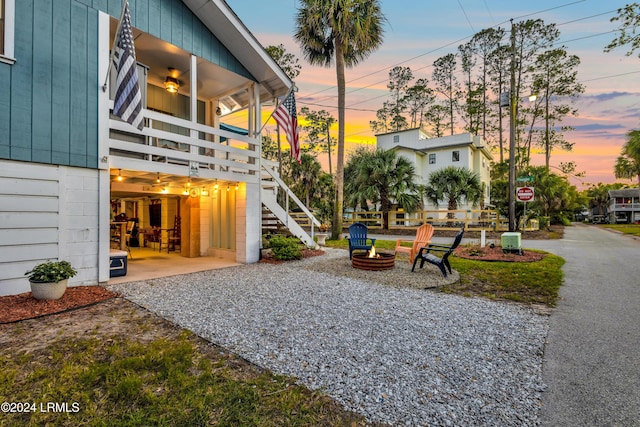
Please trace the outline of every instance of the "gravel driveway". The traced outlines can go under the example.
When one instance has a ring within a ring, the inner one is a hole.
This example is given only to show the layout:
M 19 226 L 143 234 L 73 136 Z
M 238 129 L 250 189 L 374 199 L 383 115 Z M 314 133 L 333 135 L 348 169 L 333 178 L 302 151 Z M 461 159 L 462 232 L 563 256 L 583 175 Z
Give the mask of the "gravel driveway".
M 392 271 L 375 273 L 375 277 L 393 277 L 390 283 L 353 274 L 346 251 L 328 249 L 326 255 L 278 265 L 255 264 L 133 283 L 109 286 L 130 300 L 187 329 L 238 354 L 256 364 L 275 372 L 294 376 L 311 389 L 322 389 L 346 407 L 365 415 L 369 420 L 398 425 L 475 425 L 526 426 L 537 425 L 542 390 L 542 359 L 549 318 L 519 305 L 444 294 L 419 288 L 437 286 L 442 280 L 440 273 L 426 265 L 424 271 L 411 273 L 401 260 Z

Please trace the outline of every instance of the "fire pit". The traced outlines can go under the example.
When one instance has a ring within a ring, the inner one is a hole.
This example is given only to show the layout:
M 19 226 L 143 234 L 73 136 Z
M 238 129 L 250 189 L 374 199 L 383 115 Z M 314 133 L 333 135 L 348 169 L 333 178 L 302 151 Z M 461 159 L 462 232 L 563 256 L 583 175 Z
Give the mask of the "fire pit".
M 387 270 L 393 269 L 395 266 L 395 254 L 381 253 L 376 253 L 373 247 L 372 250 L 365 255 L 363 254 L 353 254 L 352 259 L 352 267 L 358 269 L 374 271 Z

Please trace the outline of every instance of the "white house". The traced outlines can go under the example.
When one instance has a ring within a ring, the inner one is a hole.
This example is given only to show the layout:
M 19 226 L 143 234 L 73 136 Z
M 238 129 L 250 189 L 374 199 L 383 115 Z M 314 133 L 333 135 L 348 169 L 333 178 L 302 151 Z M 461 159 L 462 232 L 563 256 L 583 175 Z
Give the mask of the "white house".
M 627 188 L 629 189 L 609 190 L 609 205 L 608 209 L 609 221 L 611 223 L 636 223 L 640 221 L 640 189 L 636 188 Z
M 473 172 L 477 173 L 484 188 L 483 205 L 488 205 L 490 200 L 490 166 L 492 158 L 489 148 L 480 136 L 474 136 L 469 133 L 460 134 L 436 138 L 432 138 L 421 128 L 392 132 L 376 135 L 378 149 L 393 150 L 410 161 L 414 165 L 417 177 L 417 184 L 428 184 L 429 175 L 435 171 L 450 166 L 454 166 L 467 168 Z M 470 205 L 462 204 L 458 209 L 473 209 Z

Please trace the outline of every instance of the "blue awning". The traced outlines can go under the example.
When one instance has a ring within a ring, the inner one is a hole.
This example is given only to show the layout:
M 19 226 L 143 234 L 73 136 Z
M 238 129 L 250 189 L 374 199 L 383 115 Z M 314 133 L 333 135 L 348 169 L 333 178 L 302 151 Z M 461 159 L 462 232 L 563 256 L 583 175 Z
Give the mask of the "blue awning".
M 223 123 L 220 123 L 219 127 L 223 130 L 235 133 L 246 136 L 248 135 L 248 130 L 234 126 Z

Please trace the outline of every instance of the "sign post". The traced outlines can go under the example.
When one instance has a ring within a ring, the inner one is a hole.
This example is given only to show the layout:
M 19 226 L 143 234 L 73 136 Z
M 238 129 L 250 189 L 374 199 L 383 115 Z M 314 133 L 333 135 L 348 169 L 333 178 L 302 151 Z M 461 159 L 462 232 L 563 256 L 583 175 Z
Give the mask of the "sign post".
M 526 228 L 526 206 L 527 202 L 530 202 L 534 200 L 534 196 L 535 192 L 533 187 L 516 187 L 516 200 L 524 203 L 524 212 L 523 233 Z
M 524 202 L 529 202 L 533 201 L 534 197 L 534 188 L 532 187 L 517 187 L 516 190 L 516 195 L 517 201 Z

